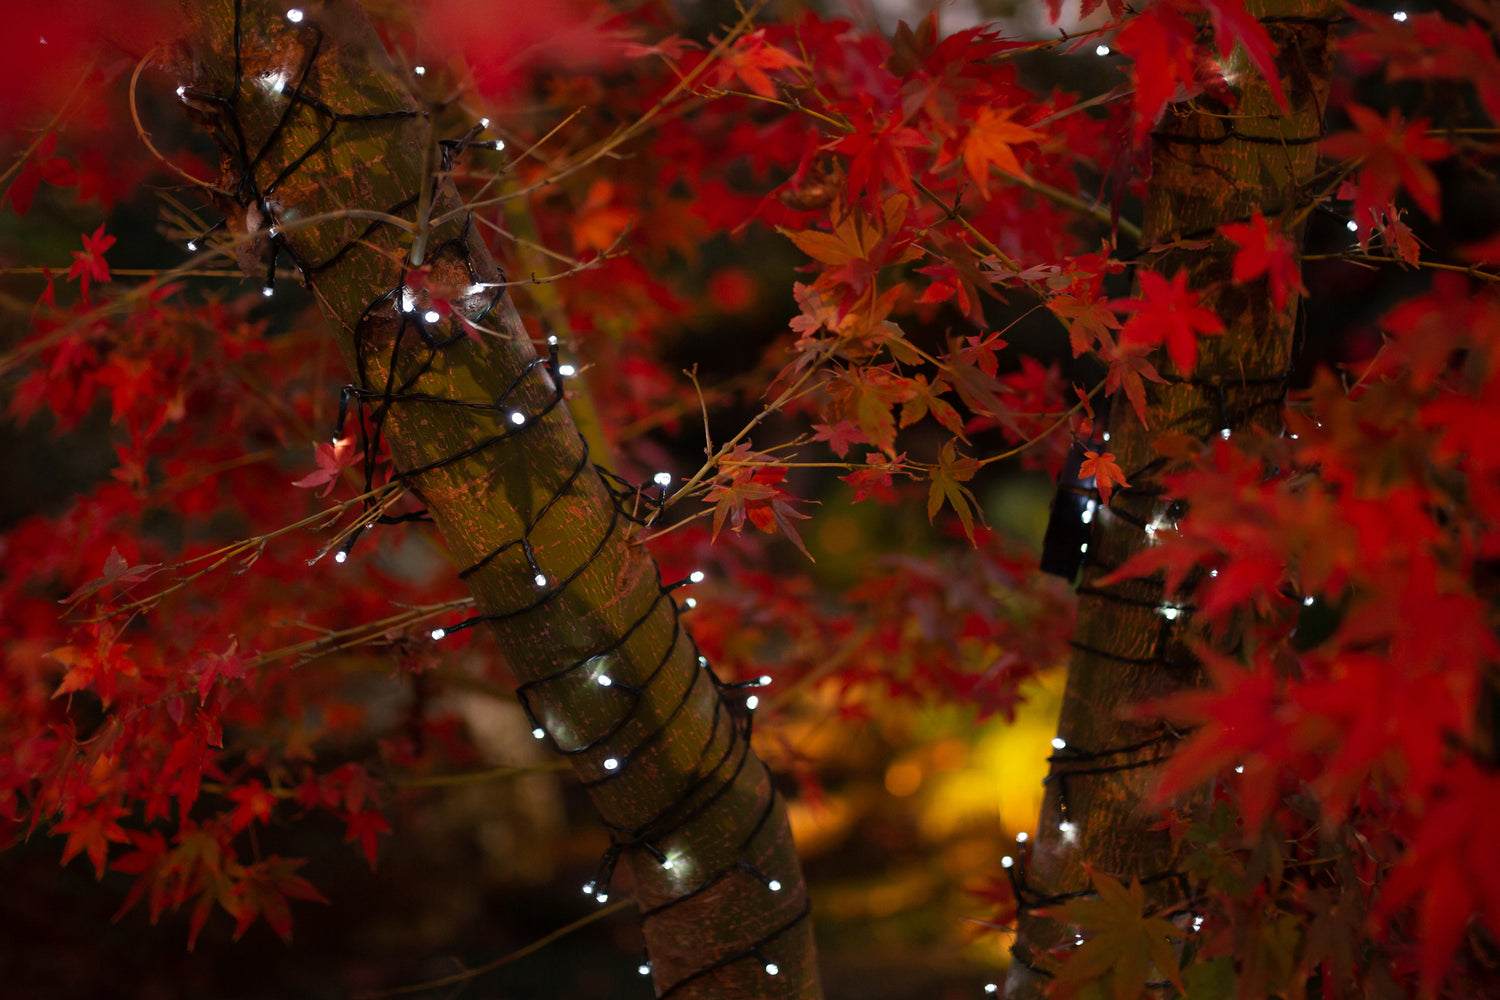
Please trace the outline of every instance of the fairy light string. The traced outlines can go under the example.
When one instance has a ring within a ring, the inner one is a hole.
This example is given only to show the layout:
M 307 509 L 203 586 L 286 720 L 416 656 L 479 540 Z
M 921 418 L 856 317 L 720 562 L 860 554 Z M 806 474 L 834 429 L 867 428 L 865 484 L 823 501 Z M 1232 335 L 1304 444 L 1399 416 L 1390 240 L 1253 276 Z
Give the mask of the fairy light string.
M 598 904 L 607 902 L 616 865 L 629 852 L 686 879 L 671 897 L 641 907 L 643 924 L 707 895 L 730 878 L 743 878 L 778 898 L 793 874 L 766 870 L 758 848 L 778 811 L 779 795 L 769 780 L 757 784 L 755 816 L 732 841 L 727 860 L 707 871 L 685 853 L 687 828 L 732 794 L 754 756 L 750 746 L 751 725 L 767 676 L 729 683 L 719 677 L 683 625 L 675 591 L 705 579 L 700 571 L 667 585 L 657 569 L 654 594 L 645 609 L 612 638 L 517 687 L 517 697 L 534 735 L 562 756 L 578 759 L 583 786 L 593 790 L 622 778 L 664 740 L 701 691 L 711 691 L 711 717 L 695 762 L 647 819 L 631 827 L 605 820 L 611 840 L 585 890 Z M 408 271 L 364 308 L 353 328 L 356 381 L 341 388 L 332 440 L 339 445 L 352 410 L 367 491 L 380 481 L 387 421 L 397 409 L 430 407 L 461 411 L 481 423 L 477 436 L 437 458 L 384 473 L 414 491 L 426 475 L 503 447 L 520 447 L 564 405 L 566 380 L 576 369 L 562 363 L 557 338 L 549 337 L 547 352 L 526 362 L 494 399 L 458 399 L 418 390 L 419 382 L 506 303 L 503 280 L 486 280 L 471 256 L 472 219 L 465 218 L 457 234 L 432 244 L 425 255 L 429 268 L 468 276 L 462 299 L 444 305 Z M 438 171 L 423 182 L 424 190 L 372 214 L 361 232 L 314 261 L 290 242 L 275 194 L 332 143 L 345 126 L 408 120 L 424 114 L 411 108 L 355 113 L 337 111 L 307 89 L 324 49 L 324 34 L 315 19 L 297 7 L 285 12 L 286 23 L 307 41 L 294 71 L 250 78 L 244 66 L 244 1 L 234 0 L 233 86 L 227 95 L 184 86 L 177 93 L 191 105 L 215 108 L 225 128 L 215 133 L 238 180 L 232 190 L 267 268 L 262 292 L 273 296 L 278 261 L 289 259 L 308 287 L 365 240 L 419 206 L 431 213 L 438 185 L 467 150 L 505 145 L 479 138 L 490 122 L 483 119 L 457 140 L 437 140 Z M 643 524 L 663 505 L 673 478 L 664 472 L 638 485 L 595 465 L 580 435 L 580 455 L 523 520 L 519 533 L 482 552 L 457 573 L 462 580 L 515 563 L 526 575 L 533 596 L 506 610 L 476 614 L 429 630 L 432 642 L 478 626 L 519 618 L 551 606 L 598 563 L 626 525 Z M 587 488 L 602 488 L 610 512 L 597 537 L 574 566 L 545 565 L 532 538 L 564 499 Z M 736 944 L 662 988 L 659 996 L 672 996 L 731 965 L 756 962 L 766 978 L 783 975 L 774 947 L 811 914 L 804 892 L 801 907 L 749 941 Z M 567 702 L 560 694 L 586 684 L 618 706 L 595 731 L 578 733 L 548 708 Z M 283 105 L 264 139 L 252 147 L 240 117 L 244 91 L 258 85 Z M 613 663 L 644 634 L 668 634 L 660 653 L 626 660 L 646 664 L 635 675 L 612 671 Z M 367 527 L 431 520 L 426 508 L 405 514 L 372 516 L 342 544 L 335 561 L 343 563 Z M 316 137 L 295 155 L 283 149 L 297 114 L 314 115 Z M 263 183 L 256 178 L 278 149 L 290 158 Z M 223 219 L 187 245 L 193 252 L 227 223 Z M 648 957 L 641 964 L 642 975 L 661 974 Z M 678 660 L 692 664 L 686 672 L 667 669 Z M 418 219 L 412 229 L 425 235 L 427 220 Z
M 1060 472 L 1041 557 L 1042 570 L 1072 581 L 1081 600 L 1099 601 L 1129 609 L 1139 626 L 1119 632 L 1132 637 L 1134 645 L 1126 648 L 1073 636 L 1069 645 L 1078 652 L 1132 669 L 1147 668 L 1184 676 L 1198 669 L 1196 658 L 1184 640 L 1197 606 L 1190 598 L 1164 593 L 1161 575 L 1102 586 L 1097 582 L 1119 568 L 1100 556 L 1097 539 L 1105 518 L 1136 533 L 1146 545 L 1157 543 L 1160 531 L 1173 530 L 1189 512 L 1186 503 L 1167 494 L 1158 477 L 1167 467 L 1167 458 L 1156 455 L 1124 475 L 1130 485 L 1114 490 L 1114 502 L 1106 504 L 1095 484 L 1078 476 L 1085 451 L 1105 452 L 1109 447 L 1108 412 L 1101 412 L 1090 440 L 1077 439 Z M 1093 748 L 1079 745 L 1062 735 L 1055 737 L 1044 784 L 1055 794 L 1058 848 L 1066 852 L 1079 842 L 1080 832 L 1072 801 L 1078 783 L 1106 781 L 1168 762 L 1189 732 L 1162 723 L 1160 730 L 1117 745 Z M 1206 447 L 1232 438 L 1233 432 L 1283 410 L 1290 370 L 1263 377 L 1214 378 L 1166 372 L 1161 378 L 1170 385 L 1187 386 L 1200 395 L 1202 403 L 1177 412 L 1169 422 L 1152 428 L 1155 433 L 1190 432 Z M 1020 916 L 1059 907 L 1070 900 L 1098 895 L 1092 887 L 1051 893 L 1028 880 L 1032 847 L 1028 834 L 1018 835 L 1016 855 L 1001 859 Z M 1184 873 L 1174 868 L 1131 876 L 1145 886 L 1160 884 L 1182 908 L 1193 931 L 1202 926 L 1201 901 Z M 1079 936 L 1043 954 L 1028 948 L 1019 934 L 1010 949 L 1013 961 L 1043 980 L 1055 977 L 1061 950 L 1083 943 Z

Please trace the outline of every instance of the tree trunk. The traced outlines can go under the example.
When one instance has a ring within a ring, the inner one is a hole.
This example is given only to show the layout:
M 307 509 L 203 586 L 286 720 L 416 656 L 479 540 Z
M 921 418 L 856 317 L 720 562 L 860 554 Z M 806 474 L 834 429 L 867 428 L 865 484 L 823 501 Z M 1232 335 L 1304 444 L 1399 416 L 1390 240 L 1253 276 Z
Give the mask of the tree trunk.
M 273 253 L 296 264 L 321 307 L 366 403 L 381 414 L 395 468 L 428 508 L 476 600 L 479 623 L 490 624 L 539 732 L 570 757 L 611 832 L 615 857 L 631 870 L 659 994 L 685 998 L 820 997 L 806 894 L 785 814 L 762 762 L 750 751 L 744 693 L 722 689 L 678 620 L 677 604 L 599 475 L 564 405 L 555 366 L 539 361 L 502 286 L 504 276 L 463 214 L 433 229 L 425 244 L 430 281 L 455 286 L 454 310 L 500 333 L 470 336 L 452 316 L 428 324 L 423 294 L 406 292 L 413 237 L 397 225 L 349 215 L 351 209 L 399 215 L 415 230 L 439 141 L 353 0 L 309 4 L 295 23 L 285 5 L 256 0 L 218 0 L 195 15 L 194 41 L 181 60 L 184 101 L 210 129 L 224 153 L 222 205 L 230 230 L 249 249 L 241 265 L 267 269 Z M 459 207 L 451 186 L 430 186 L 433 219 Z M 608 891 L 608 863 L 594 886 L 600 903 Z
M 1170 276 L 1181 270 L 1228 326 L 1224 335 L 1202 340 L 1198 366 L 1187 379 L 1163 355 L 1153 358 L 1167 382 L 1147 385 L 1147 427 L 1122 399 L 1111 414 L 1109 447 L 1132 484 L 1095 517 L 1081 584 L 1074 645 L 1059 730 L 1037 833 L 1011 873 L 1024 891 L 1004 996 L 1018 1000 L 1043 996 L 1058 962 L 1053 950 L 1073 940 L 1070 927 L 1027 910 L 1090 888 L 1085 866 L 1147 885 L 1149 901 L 1164 906 L 1182 899 L 1170 841 L 1144 804 L 1158 763 L 1169 755 L 1177 736 L 1163 726 L 1121 719 L 1121 708 L 1201 683 L 1201 671 L 1182 641 L 1193 627 L 1189 613 L 1171 606 L 1159 580 L 1141 579 L 1105 587 L 1099 582 L 1183 514 L 1159 484 L 1172 467 L 1153 441 L 1160 434 L 1189 434 L 1199 438 L 1256 427 L 1279 433 L 1285 377 L 1290 369 L 1297 298 L 1278 311 L 1263 282 L 1237 287 L 1230 280 L 1234 247 L 1215 232 L 1224 223 L 1247 220 L 1257 208 L 1268 218 L 1304 207 L 1301 194 L 1314 173 L 1329 79 L 1330 4 L 1316 0 L 1251 0 L 1246 6 L 1266 27 L 1278 49 L 1277 63 L 1291 109 L 1281 115 L 1263 79 L 1237 54 L 1225 70 L 1241 100 L 1237 110 L 1205 114 L 1205 101 L 1169 107 L 1153 136 L 1152 172 L 1145 209 L 1143 246 L 1155 246 L 1179 237 L 1212 241 L 1203 249 L 1169 249 L 1142 257 L 1141 265 Z M 1288 232 L 1300 250 L 1303 228 Z M 1191 813 L 1203 801 L 1182 804 Z

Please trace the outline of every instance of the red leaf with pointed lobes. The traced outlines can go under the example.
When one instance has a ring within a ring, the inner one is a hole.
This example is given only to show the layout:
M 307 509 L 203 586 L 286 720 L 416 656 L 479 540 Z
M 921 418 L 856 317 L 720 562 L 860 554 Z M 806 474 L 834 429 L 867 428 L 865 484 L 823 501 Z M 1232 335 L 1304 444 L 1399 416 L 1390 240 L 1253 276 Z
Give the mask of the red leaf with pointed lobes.
M 332 490 L 344 468 L 350 467 L 365 457 L 363 452 L 354 452 L 354 438 L 346 436 L 338 439 L 332 445 L 320 443 L 315 446 L 315 458 L 319 469 L 301 479 L 293 481 L 292 485 L 308 488 L 325 487 L 318 495 L 326 497 Z
M 740 38 L 723 57 L 724 69 L 720 76 L 722 87 L 730 74 L 736 76 L 754 93 L 765 98 L 775 98 L 779 89 L 767 74 L 796 69 L 805 69 L 805 64 L 797 56 L 768 42 L 766 29 L 759 29 Z
M 1252 64 L 1266 81 L 1279 108 L 1285 113 L 1289 108 L 1275 63 L 1275 47 L 1263 25 L 1245 10 L 1243 0 L 1201 0 L 1211 17 L 1219 53 L 1221 59 L 1229 57 L 1237 43 L 1243 46 Z
M 1284 308 L 1291 292 L 1306 296 L 1307 291 L 1302 282 L 1300 262 L 1296 258 L 1294 244 L 1278 227 L 1273 231 L 1267 219 L 1256 209 L 1248 223 L 1228 223 L 1220 226 L 1220 232 L 1240 248 L 1234 258 L 1232 280 L 1242 284 L 1267 274 L 1273 300 L 1279 310 Z
M 858 426 L 852 421 L 845 419 L 831 425 L 818 423 L 813 425 L 814 431 L 814 440 L 827 442 L 833 452 L 841 458 L 847 455 L 850 446 L 866 443 L 868 439 Z
M 378 849 L 377 838 L 379 834 L 391 832 L 391 826 L 382 813 L 375 810 L 353 813 L 348 817 L 345 842 L 349 843 L 357 840 L 372 870 L 376 869 Z
M 1085 452 L 1085 459 L 1080 465 L 1078 475 L 1081 480 L 1093 479 L 1103 503 L 1108 506 L 1115 485 L 1125 487 L 1129 485 L 1123 472 L 1118 465 L 1113 454 L 1109 452 L 1101 454 L 1091 450 Z
M 54 834 L 68 834 L 61 861 L 65 865 L 81 852 L 86 854 L 95 868 L 97 878 L 103 879 L 109 843 L 127 843 L 129 838 L 116 820 L 129 814 L 129 810 L 110 803 L 99 803 L 92 807 L 76 808 L 72 815 L 54 827 Z
M 1132 75 L 1135 81 L 1134 142 L 1141 144 L 1168 103 L 1181 88 L 1192 84 L 1196 75 L 1194 36 L 1194 27 L 1169 3 L 1156 3 L 1132 17 L 1115 37 L 1112 48 L 1133 58 Z
M 1419 949 L 1423 995 L 1436 997 L 1470 919 L 1487 924 L 1490 934 L 1500 934 L 1500 869 L 1494 862 L 1495 843 L 1500 842 L 1500 812 L 1495 805 L 1500 799 L 1500 777 L 1485 772 L 1461 755 L 1446 770 L 1445 779 L 1433 802 L 1422 809 L 1425 815 L 1405 855 L 1386 883 L 1374 916 L 1383 921 L 1412 901 L 1418 900 Z
M 1198 294 L 1187 287 L 1188 275 L 1184 269 L 1168 279 L 1152 271 L 1143 271 L 1140 275 L 1140 297 L 1115 303 L 1116 310 L 1134 314 L 1121 330 L 1119 337 L 1121 347 L 1134 346 L 1153 348 L 1164 343 L 1173 362 L 1184 374 L 1189 374 L 1197 363 L 1197 336 L 1219 334 L 1226 328 L 1216 312 L 1198 305 Z
M 855 489 L 855 503 L 872 497 L 883 503 L 894 502 L 898 497 L 892 486 L 893 476 L 905 462 L 907 454 L 903 452 L 890 461 L 878 453 L 872 452 L 867 457 L 867 468 L 862 468 L 840 478 Z
M 237 804 L 229 817 L 229 828 L 232 833 L 237 833 L 256 821 L 264 824 L 269 822 L 276 798 L 257 780 L 251 780 L 245 784 L 234 788 L 229 793 L 229 799 Z
M 1398 190 L 1404 188 L 1421 209 L 1434 220 L 1440 217 L 1440 187 L 1436 176 L 1426 163 L 1451 156 L 1452 148 L 1445 140 L 1427 136 L 1428 123 L 1424 118 L 1405 124 L 1399 109 L 1391 108 L 1384 119 L 1374 111 L 1356 103 L 1345 108 L 1355 129 L 1330 136 L 1322 141 L 1321 150 L 1330 157 L 1362 161 L 1355 179 L 1355 219 L 1362 243 L 1374 222 L 1374 212 L 1391 202 Z
M 103 223 L 90 235 L 82 236 L 84 251 L 72 251 L 74 261 L 70 268 L 68 275 L 69 280 L 79 279 L 82 297 L 87 302 L 90 279 L 105 283 L 111 280 L 108 266 L 102 256 L 116 241 L 116 237 L 105 235 Z

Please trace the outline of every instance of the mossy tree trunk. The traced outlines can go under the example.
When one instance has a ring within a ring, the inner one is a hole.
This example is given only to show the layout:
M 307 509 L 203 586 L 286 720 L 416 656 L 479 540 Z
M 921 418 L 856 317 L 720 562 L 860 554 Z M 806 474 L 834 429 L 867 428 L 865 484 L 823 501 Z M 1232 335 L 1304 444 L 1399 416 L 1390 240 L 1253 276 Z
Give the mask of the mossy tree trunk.
M 414 226 L 437 140 L 355 0 L 308 4 L 301 22 L 288 21 L 286 5 L 258 0 L 217 0 L 193 12 L 193 33 L 180 62 L 185 101 L 225 151 L 222 204 L 232 234 L 252 248 L 241 264 L 264 267 L 273 247 L 300 266 L 351 371 L 367 390 L 393 386 L 410 398 L 388 401 L 384 429 L 397 470 L 418 470 L 408 484 L 426 505 L 485 616 L 511 671 L 524 683 L 537 721 L 570 756 L 617 843 L 628 842 L 619 863 L 630 868 L 658 988 L 683 998 L 820 997 L 805 889 L 782 804 L 684 630 L 653 561 L 615 509 L 615 501 L 591 466 L 567 408 L 555 405 L 554 372 L 533 364 L 536 354 L 504 290 L 488 288 L 453 303 L 501 335 L 466 336 L 453 318 L 429 326 L 441 349 L 424 341 L 400 307 L 414 237 L 406 229 L 350 214 L 350 210 L 390 212 Z M 505 281 L 482 242 L 461 217 L 433 230 L 427 242 L 431 279 L 464 288 Z M 458 208 L 452 189 L 437 185 L 432 216 Z M 504 413 L 436 402 L 503 399 Z M 502 427 L 512 410 L 527 420 L 520 429 Z M 605 669 L 615 683 L 609 689 L 596 682 Z
M 1145 208 L 1143 246 L 1162 246 L 1181 236 L 1210 245 L 1148 253 L 1140 264 L 1169 277 L 1181 271 L 1228 327 L 1222 336 L 1202 339 L 1198 365 L 1188 380 L 1162 354 L 1153 358 L 1167 383 L 1147 383 L 1146 425 L 1122 399 L 1111 414 L 1109 446 L 1133 486 L 1095 519 L 1079 593 L 1079 611 L 1058 736 L 1067 744 L 1054 755 L 1038 829 L 1025 856 L 1025 885 L 1042 898 L 1089 889 L 1085 865 L 1123 879 L 1150 879 L 1175 870 L 1169 834 L 1153 828 L 1159 817 L 1143 806 L 1157 769 L 1149 765 L 1169 751 L 1174 737 L 1160 726 L 1123 718 L 1120 709 L 1201 683 L 1201 672 L 1182 642 L 1193 626 L 1189 614 L 1172 608 L 1159 580 L 1144 579 L 1103 587 L 1100 580 L 1152 541 L 1144 526 L 1166 528 L 1192 501 L 1176 508 L 1159 484 L 1173 466 L 1155 444 L 1159 435 L 1192 435 L 1200 439 L 1256 427 L 1279 433 L 1282 380 L 1291 365 L 1297 297 L 1278 310 L 1263 282 L 1237 287 L 1230 280 L 1234 246 L 1215 234 L 1218 226 L 1262 212 L 1266 217 L 1298 215 L 1305 187 L 1314 174 L 1329 79 L 1329 19 L 1337 8 L 1319 0 L 1250 0 L 1248 11 L 1262 20 L 1278 48 L 1278 66 L 1290 107 L 1283 115 L 1260 76 L 1237 55 L 1228 67 L 1241 105 L 1233 110 L 1188 104 L 1170 106 L 1152 137 L 1152 170 Z M 1023 909 L 1004 995 L 1013 1000 L 1043 996 L 1057 963 L 1051 951 L 1073 941 L 1070 927 Z M 1148 899 L 1165 906 L 1179 901 L 1180 886 L 1171 878 L 1148 882 Z M 1288 232 L 1300 251 L 1303 226 Z

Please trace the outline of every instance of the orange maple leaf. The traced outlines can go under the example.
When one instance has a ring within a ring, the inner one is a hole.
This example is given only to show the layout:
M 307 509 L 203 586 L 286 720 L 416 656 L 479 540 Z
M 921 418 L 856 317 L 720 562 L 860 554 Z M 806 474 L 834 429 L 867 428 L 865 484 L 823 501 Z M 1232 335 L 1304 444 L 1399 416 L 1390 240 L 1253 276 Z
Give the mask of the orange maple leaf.
M 1085 460 L 1081 463 L 1078 474 L 1080 479 L 1094 478 L 1102 502 L 1107 506 L 1116 483 L 1122 487 L 1129 487 L 1128 483 L 1114 456 L 1110 451 L 1100 454 L 1093 451 L 1085 451 Z
M 1004 172 L 1024 178 L 1025 174 L 1012 148 L 1016 144 L 1041 141 L 1045 135 L 1009 120 L 1014 111 L 998 112 L 990 108 L 983 108 L 963 143 L 963 157 L 965 166 L 983 196 L 987 198 L 987 180 L 991 164 Z

